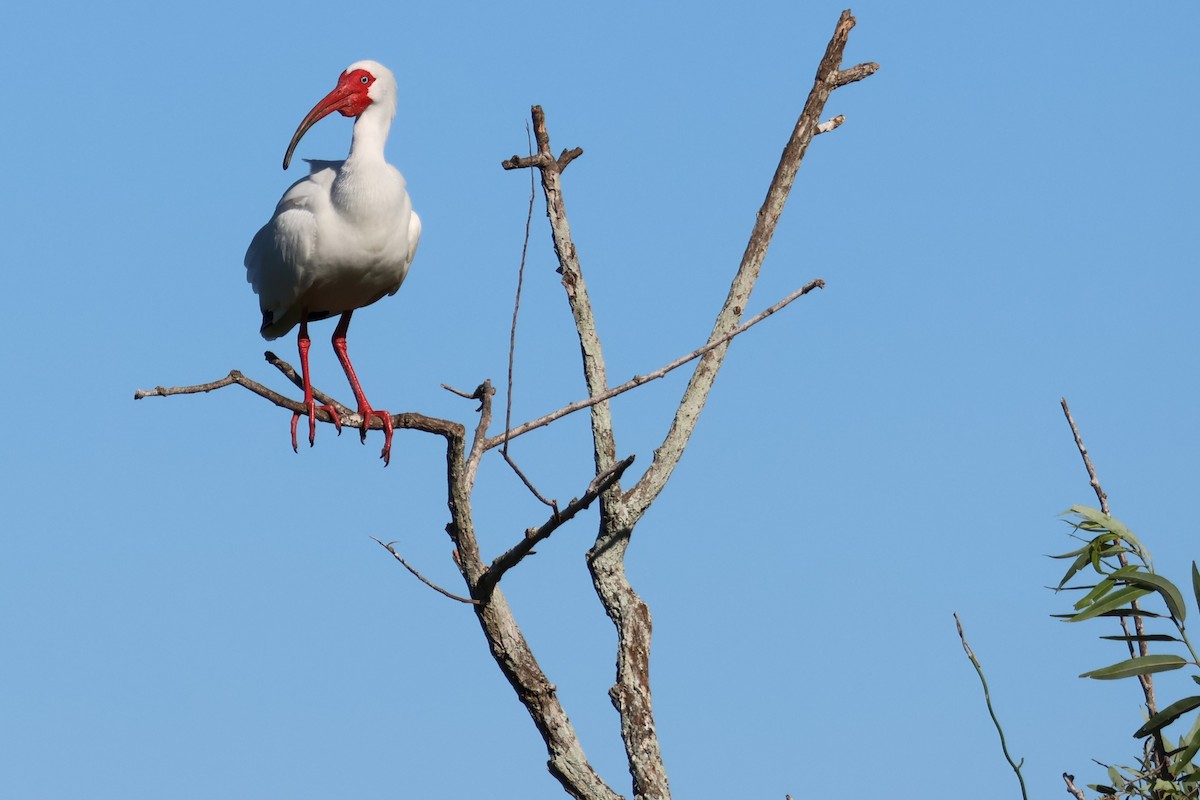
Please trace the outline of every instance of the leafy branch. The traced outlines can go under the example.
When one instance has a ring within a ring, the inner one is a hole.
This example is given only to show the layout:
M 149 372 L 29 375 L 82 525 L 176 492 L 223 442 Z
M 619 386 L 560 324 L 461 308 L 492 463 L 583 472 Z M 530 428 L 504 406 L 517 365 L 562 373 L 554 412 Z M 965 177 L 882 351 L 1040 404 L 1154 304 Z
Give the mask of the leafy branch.
M 1104 617 L 1168 623 L 1172 632 L 1147 633 L 1139 627 L 1139 633 L 1102 636 L 1105 640 L 1122 641 L 1139 649 L 1130 658 L 1082 673 L 1080 677 L 1102 680 L 1116 680 L 1200 666 L 1200 659 L 1186 632 L 1187 605 L 1183 593 L 1172 581 L 1155 571 L 1150 552 L 1126 525 L 1099 509 L 1077 505 L 1066 511 L 1075 536 L 1085 538 L 1083 546 L 1052 558 L 1073 560 L 1054 590 L 1085 592 L 1069 613 L 1053 615 L 1071 623 Z M 1200 714 L 1196 717 L 1188 733 L 1172 744 L 1163 729 L 1200 707 L 1200 695 L 1192 695 L 1176 701 L 1159 710 L 1149 709 L 1148 717 L 1132 736 L 1148 740 L 1146 754 L 1137 768 L 1108 766 L 1110 784 L 1088 784 L 1092 789 L 1106 795 L 1154 798 L 1195 798 L 1200 795 L 1200 770 L 1193 761 L 1200 750 Z M 1188 657 L 1172 653 L 1148 653 L 1147 644 L 1182 644 Z M 1200 571 L 1192 561 L 1192 587 L 1194 598 L 1200 609 Z M 1091 573 L 1100 577 L 1095 584 L 1068 586 L 1073 577 Z M 1165 614 L 1139 607 L 1139 600 L 1155 600 L 1161 603 Z M 1191 676 L 1200 685 L 1200 673 Z

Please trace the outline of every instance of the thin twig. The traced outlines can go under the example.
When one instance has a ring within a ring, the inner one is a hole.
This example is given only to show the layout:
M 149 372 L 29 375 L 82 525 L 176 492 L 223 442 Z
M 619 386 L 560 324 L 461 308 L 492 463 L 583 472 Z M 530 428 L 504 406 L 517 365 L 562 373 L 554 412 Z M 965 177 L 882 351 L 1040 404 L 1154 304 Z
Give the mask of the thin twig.
M 426 578 L 406 561 L 394 548 L 392 543 L 386 543 L 377 538 L 372 536 L 371 538 L 391 553 L 395 559 L 401 563 L 408 571 L 426 585 L 443 595 L 449 598 L 465 604 L 478 604 L 480 601 L 468 598 L 464 598 L 454 594 L 433 583 Z
M 486 440 L 485 448 L 490 449 L 535 429 L 545 426 L 562 417 L 605 401 L 650 381 L 661 378 L 672 371 L 724 344 L 814 289 L 826 287 L 823 279 L 817 279 L 802 287 L 722 336 L 667 364 L 649 373 L 635 376 L 627 382 L 592 397 L 572 403 L 546 415 L 524 423 Z
M 561 512 L 556 508 L 550 518 L 540 527 L 527 529 L 523 539 L 503 554 L 494 560 L 479 583 L 480 595 L 486 599 L 504 574 L 530 554 L 535 546 L 549 537 L 560 527 L 580 512 L 587 509 L 594 500 L 610 486 L 617 482 L 626 469 L 634 462 L 636 456 L 630 455 L 600 475 L 595 476 L 580 498 L 573 499 Z
M 991 702 L 989 689 L 980 663 L 967 642 L 960 619 L 955 611 L 954 616 L 958 633 L 964 650 L 976 671 L 982 685 L 988 712 L 999 735 L 1003 754 L 1016 774 L 1024 800 L 1028 800 L 1025 783 L 1021 771 L 1023 760 L 1019 763 L 1015 762 L 1009 752 L 1007 747 L 1004 733 Z
M 1079 452 L 1084 462 L 1093 489 L 1100 503 L 1100 509 L 1105 515 L 1110 514 L 1107 495 L 1103 490 L 1097 476 L 1096 471 L 1069 408 L 1066 398 L 1062 396 L 1060 403 L 1073 435 Z
M 281 359 L 271 351 L 265 351 L 264 356 L 266 361 L 274 366 L 298 388 L 304 390 L 303 378 L 289 363 Z M 312 389 L 313 397 L 320 403 L 334 407 L 340 416 L 344 418 L 357 413 L 318 389 L 315 385 Z
M 231 370 L 226 377 L 212 382 L 190 386 L 170 387 L 159 386 L 152 390 L 136 390 L 134 399 L 150 397 L 167 397 L 177 395 L 205 393 L 233 385 L 240 386 L 278 406 L 294 413 L 307 414 L 307 409 L 302 402 L 293 400 L 247 377 L 239 370 Z M 397 429 L 410 429 L 446 437 L 461 436 L 463 427 L 457 423 L 412 412 L 392 414 L 393 427 Z M 341 415 L 341 424 L 358 428 L 362 422 L 358 415 L 348 411 Z M 314 388 L 314 396 L 327 401 L 336 408 L 346 407 Z M 316 416 L 319 421 L 332 423 L 332 419 L 326 411 L 318 407 Z M 370 429 L 382 429 L 382 422 L 376 417 L 371 417 Z M 283 371 L 292 369 L 288 363 L 276 358 L 278 367 Z
M 530 169 L 530 194 L 522 248 L 518 271 L 518 277 L 510 333 L 507 375 L 505 419 L 505 432 L 509 431 L 511 427 L 513 396 L 516 333 L 523 285 L 523 279 L 531 230 L 531 224 L 536 195 L 535 173 Z M 550 507 L 558 515 L 558 506 L 556 501 L 547 498 L 540 493 L 532 482 L 518 466 L 508 451 L 508 436 L 505 437 L 501 451 L 503 458 L 525 486 L 540 502 Z M 526 129 L 530 158 L 533 153 L 532 135 L 527 121 Z
M 530 194 L 518 275 L 510 333 L 507 379 L 505 423 L 505 431 L 511 430 L 511 417 L 513 394 L 513 379 L 516 333 L 523 282 L 523 276 L 527 258 L 527 252 L 530 236 L 532 215 L 536 197 L 536 188 L 534 172 L 530 170 Z M 531 158 L 533 149 L 531 134 L 528 121 L 526 127 L 529 151 Z M 507 459 L 508 443 L 506 438 L 502 449 Z
M 502 457 L 526 487 L 540 502 L 554 510 L 556 515 L 558 512 L 558 508 L 557 501 L 544 497 L 536 488 L 530 480 L 519 467 L 507 451 L 507 444 L 501 448 L 501 453 Z
M 439 385 L 444 389 L 465 399 L 476 399 L 474 393 L 464 391 L 443 383 Z

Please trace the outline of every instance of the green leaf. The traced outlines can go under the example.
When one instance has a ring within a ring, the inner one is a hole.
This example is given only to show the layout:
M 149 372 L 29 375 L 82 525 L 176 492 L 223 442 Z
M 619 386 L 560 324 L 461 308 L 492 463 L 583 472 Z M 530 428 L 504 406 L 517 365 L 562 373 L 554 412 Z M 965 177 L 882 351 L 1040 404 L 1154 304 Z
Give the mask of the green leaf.
M 1119 582 L 1141 569 L 1139 565 L 1133 564 L 1117 569 L 1091 588 L 1087 594 L 1074 604 L 1075 610 L 1081 610 L 1096 601 L 1107 593 Z
M 1200 771 L 1193 771 L 1186 774 L 1181 774 L 1177 776 L 1177 781 L 1182 784 L 1192 784 L 1200 782 Z
M 1087 565 L 1091 561 L 1090 547 L 1085 547 L 1080 554 L 1068 569 L 1057 587 L 1060 589 L 1075 575 Z
M 1067 622 L 1078 622 L 1093 618 L 1126 605 L 1150 593 L 1151 591 L 1134 586 L 1130 586 L 1116 591 L 1093 604 L 1083 611 L 1070 618 Z
M 1192 561 L 1192 581 L 1194 593 L 1197 603 L 1199 609 L 1200 607 L 1200 572 L 1197 568 L 1196 562 Z
M 1148 674 L 1178 669 L 1188 663 L 1178 655 L 1168 654 L 1160 654 L 1132 658 L 1107 667 L 1083 673 L 1079 677 L 1086 677 L 1099 680 L 1115 680 L 1139 675 Z
M 1086 545 L 1078 549 L 1067 553 L 1055 555 L 1048 555 L 1047 557 L 1054 559 L 1062 559 L 1075 557 L 1086 551 L 1087 547 Z
M 1110 635 L 1097 637 L 1103 640 L 1138 642 L 1179 642 L 1183 640 L 1171 635 L 1165 634 L 1145 634 L 1143 635 Z
M 1108 532 L 1129 543 L 1141 559 L 1148 565 L 1152 562 L 1149 555 L 1138 539 L 1123 523 L 1100 510 L 1085 506 L 1073 505 L 1068 512 L 1083 518 L 1080 527 L 1090 531 Z
M 1115 585 L 1110 575 L 1098 583 L 1083 597 L 1075 603 L 1073 607 L 1078 611 L 1092 604 L 1116 586 Z
M 1155 618 L 1161 618 L 1163 615 L 1143 609 L 1118 608 L 1096 615 L 1102 617 L 1132 617 Z M 1050 617 L 1055 618 L 1061 618 L 1069 620 L 1073 619 L 1077 615 L 1068 613 L 1062 614 L 1051 614 Z
M 1186 614 L 1186 606 L 1180 591 L 1173 583 L 1164 577 L 1153 573 L 1136 572 L 1121 576 L 1119 580 L 1131 585 L 1136 586 L 1158 592 L 1163 598 L 1172 617 L 1180 624 L 1184 621 Z
M 1106 613 L 1099 616 L 1124 616 L 1133 617 L 1156 618 L 1161 618 L 1163 615 L 1144 609 L 1138 609 L 1120 608 Z
M 1184 714 L 1200 706 L 1200 696 L 1191 696 L 1172 703 L 1149 718 L 1150 719 L 1133 734 L 1134 738 L 1142 738 L 1169 725 Z
M 1179 775 L 1187 768 L 1197 752 L 1200 752 L 1200 718 L 1199 714 L 1188 735 L 1180 740 L 1181 747 L 1186 740 L 1188 743 L 1184 750 L 1173 758 L 1172 770 L 1175 774 Z

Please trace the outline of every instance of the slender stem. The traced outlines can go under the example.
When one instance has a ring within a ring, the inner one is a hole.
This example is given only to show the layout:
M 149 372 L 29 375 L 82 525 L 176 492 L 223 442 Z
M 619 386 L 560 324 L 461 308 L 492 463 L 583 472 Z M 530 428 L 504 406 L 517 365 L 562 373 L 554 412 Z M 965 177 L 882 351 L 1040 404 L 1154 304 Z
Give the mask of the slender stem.
M 1004 732 L 995 712 L 991 699 L 988 685 L 980 663 L 967 642 L 960 619 L 955 611 L 954 616 L 958 633 L 965 652 L 974 667 L 981 682 L 988 711 L 994 725 L 999 735 L 1003 754 L 1005 758 L 1015 773 L 1019 782 L 1023 800 L 1028 800 L 1027 790 L 1021 771 L 1023 759 L 1019 763 L 1014 761 L 1008 750 Z

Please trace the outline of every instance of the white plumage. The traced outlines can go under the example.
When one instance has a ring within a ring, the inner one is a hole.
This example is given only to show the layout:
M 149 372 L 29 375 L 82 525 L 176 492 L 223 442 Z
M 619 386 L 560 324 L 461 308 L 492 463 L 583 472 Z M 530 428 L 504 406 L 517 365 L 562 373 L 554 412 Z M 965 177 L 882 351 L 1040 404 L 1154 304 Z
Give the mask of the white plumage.
M 285 170 L 298 141 L 315 122 L 334 111 L 356 118 L 349 156 L 343 161 L 309 160 L 311 174 L 292 185 L 284 194 L 270 220 L 255 235 L 245 256 L 246 276 L 258 296 L 263 314 L 261 332 L 265 339 L 276 339 L 300 324 L 299 343 L 309 421 L 311 444 L 315 436 L 315 412 L 307 366 L 307 322 L 341 314 L 332 342 L 358 400 L 364 438 L 372 415 L 382 419 L 386 436 L 383 459 L 390 458 L 391 416 L 369 407 L 345 351 L 345 335 L 352 312 L 395 293 L 403 283 L 416 251 L 421 231 L 420 218 L 414 213 L 402 174 L 384 159 L 384 147 L 397 106 L 397 84 L 391 72 L 375 61 L 359 61 L 340 75 L 337 87 L 310 111 L 295 132 L 284 159 Z M 293 447 L 295 443 L 296 415 L 293 419 Z

